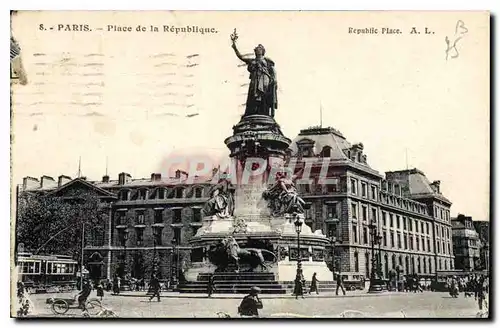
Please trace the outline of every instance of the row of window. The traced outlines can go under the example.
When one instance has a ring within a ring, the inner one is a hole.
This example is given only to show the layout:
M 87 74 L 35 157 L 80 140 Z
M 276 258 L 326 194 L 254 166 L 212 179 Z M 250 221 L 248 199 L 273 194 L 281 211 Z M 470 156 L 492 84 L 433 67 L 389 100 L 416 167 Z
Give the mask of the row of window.
M 450 211 L 445 208 L 437 207 L 439 206 L 434 206 L 434 217 L 449 223 L 450 221 Z
M 354 178 L 350 178 L 350 193 L 356 195 L 376 201 L 377 201 L 378 191 L 378 187 L 375 185 L 370 185 L 370 192 L 368 195 L 368 184 L 365 182 L 361 182 L 361 192 L 359 192 L 358 187 L 358 180 Z
M 385 204 L 401 208 L 405 210 L 420 214 L 428 215 L 427 207 L 423 204 L 409 200 L 400 198 L 392 195 L 381 192 L 380 197 L 380 201 Z
M 118 230 L 118 240 L 121 246 L 146 246 L 144 243 L 144 228 L 136 228 L 132 230 L 128 229 L 126 231 L 122 229 Z M 186 228 L 178 227 L 173 227 L 173 237 L 170 241 L 170 245 L 171 244 L 179 245 L 183 243 L 182 236 L 182 229 L 191 229 L 191 233 L 193 236 L 196 234 L 199 227 L 184 227 Z M 156 231 L 153 230 L 153 244 L 149 246 L 159 246 L 163 245 L 164 241 L 163 232 L 163 228 L 160 227 L 156 228 L 155 226 Z M 135 232 L 134 236 L 130 235 L 131 230 Z
M 116 225 L 128 225 L 129 219 L 127 216 L 127 211 L 120 210 L 122 211 L 117 211 L 117 218 Z M 154 209 L 153 222 L 155 224 L 164 224 L 164 209 Z M 136 210 L 134 225 L 146 225 L 145 214 L 145 210 Z M 172 218 L 172 224 L 182 223 L 182 208 L 177 208 L 175 209 L 171 209 L 173 213 Z M 201 209 L 199 208 L 192 208 L 192 215 L 191 222 L 201 222 L 202 218 Z
M 151 190 L 145 188 L 141 188 L 137 190 L 133 194 L 133 190 L 127 189 L 123 189 L 119 191 L 118 196 L 119 200 L 125 200 L 123 201 L 134 200 L 159 199 L 163 199 L 186 198 L 186 187 L 177 187 L 172 189 L 162 188 L 162 187 Z M 192 189 L 192 193 L 191 197 L 198 198 L 203 198 L 204 196 L 203 187 L 197 187 Z
M 330 182 L 327 184 L 318 183 L 310 184 L 298 184 L 298 191 L 302 194 L 309 194 L 313 193 L 320 194 L 327 194 L 339 192 L 341 191 L 339 184 L 339 183 Z
M 74 274 L 76 271 L 76 264 L 70 263 L 60 263 L 46 262 L 46 272 L 42 272 L 47 274 Z M 41 261 L 30 261 L 28 262 L 20 262 L 20 268 L 19 272 L 23 274 L 40 274 L 42 273 Z
M 432 252 L 431 242 L 431 238 L 429 237 L 420 236 L 405 232 L 406 233 L 392 231 L 388 232 L 387 229 L 383 229 L 380 235 L 381 239 L 381 246 L 401 249 L 413 251 L 414 250 L 428 252 Z M 352 239 L 355 244 L 359 243 L 362 244 L 369 245 L 371 241 L 370 239 L 371 233 L 369 228 L 365 223 L 361 227 L 361 241 L 359 238 L 358 225 L 354 221 L 352 224 Z M 440 253 L 451 254 L 451 249 L 450 242 L 440 241 L 436 241 L 437 252 Z M 330 225 L 330 236 L 336 236 L 336 225 Z
M 397 229 L 401 229 L 401 225 L 404 230 L 414 231 L 417 233 L 421 233 L 430 234 L 430 223 L 416 220 L 391 213 L 390 212 L 388 216 L 386 211 L 381 211 L 382 215 L 382 226 L 386 227 L 388 224 L 392 228 L 396 227 Z M 363 222 L 368 220 L 368 206 L 362 204 L 361 209 L 360 218 Z M 352 219 L 358 219 L 358 204 L 352 203 L 351 206 L 351 215 Z M 377 217 L 378 209 L 376 208 L 371 208 L 371 220 L 376 221 Z M 388 223 L 387 217 L 389 217 L 389 221 Z
M 419 258 L 411 257 L 405 256 L 403 261 L 403 256 L 401 255 L 397 258 L 394 253 L 391 257 L 392 269 L 396 269 L 399 265 L 403 270 L 403 274 L 410 274 L 414 273 L 421 274 L 429 274 L 433 273 L 433 259 L 429 257 Z M 438 259 L 438 270 L 448 270 L 453 269 L 453 263 L 449 260 Z M 381 264 L 383 276 L 388 279 L 389 267 L 389 256 L 385 254 Z M 371 266 L 370 253 L 366 252 L 365 255 L 365 275 L 369 279 Z M 354 252 L 354 271 L 359 273 L 359 252 Z

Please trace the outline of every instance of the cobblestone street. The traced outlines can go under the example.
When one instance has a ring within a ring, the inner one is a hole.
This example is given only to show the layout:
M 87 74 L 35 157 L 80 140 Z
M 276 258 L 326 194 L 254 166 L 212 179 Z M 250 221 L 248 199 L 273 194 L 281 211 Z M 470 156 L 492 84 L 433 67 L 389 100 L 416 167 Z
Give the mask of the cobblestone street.
M 452 298 L 446 293 L 425 292 L 416 294 L 412 293 L 402 293 L 366 294 L 356 293 L 345 296 L 338 296 L 327 294 L 316 296 L 307 296 L 303 299 L 298 299 L 288 296 L 275 297 L 270 295 L 261 297 L 265 308 L 260 312 L 262 317 L 340 317 L 343 312 L 349 312 L 344 316 L 352 316 L 406 318 L 440 318 L 475 317 L 478 311 L 477 302 L 472 298 Z M 245 295 L 214 295 L 214 299 L 209 299 L 204 295 L 183 295 L 168 293 L 164 293 L 161 302 L 150 301 L 143 293 L 130 295 L 117 296 L 105 295 L 103 306 L 111 309 L 117 313 L 119 317 L 136 318 L 165 318 L 169 317 L 182 318 L 217 318 L 217 312 L 224 312 L 233 317 L 237 317 L 237 308 L 241 299 Z M 62 294 L 44 295 L 31 295 L 38 316 L 55 316 L 51 311 L 50 306 L 45 303 L 46 299 L 53 296 L 58 297 L 68 297 Z M 81 316 L 80 310 L 70 309 L 67 314 L 58 317 Z

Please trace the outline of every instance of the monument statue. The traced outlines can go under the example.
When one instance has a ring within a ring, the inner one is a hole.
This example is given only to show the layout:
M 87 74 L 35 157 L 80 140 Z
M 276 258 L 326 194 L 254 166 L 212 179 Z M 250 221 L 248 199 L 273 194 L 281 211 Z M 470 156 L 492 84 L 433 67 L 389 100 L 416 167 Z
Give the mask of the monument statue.
M 264 192 L 263 197 L 267 202 L 273 216 L 280 216 L 284 214 L 303 214 L 305 202 L 298 194 L 294 182 L 297 176 L 291 176 L 291 172 L 285 172 L 277 172 L 275 184 Z
M 242 55 L 237 48 L 236 43 L 238 36 L 235 29 L 231 36 L 232 46 L 238 58 L 247 64 L 247 69 L 250 74 L 250 81 L 244 116 L 253 115 L 264 115 L 273 117 L 277 108 L 277 81 L 276 77 L 275 64 L 270 58 L 264 56 L 265 52 L 264 46 L 260 44 L 254 49 L 255 57 L 249 58 Z
M 205 216 L 215 216 L 218 218 L 228 218 L 233 216 L 234 212 L 234 198 L 233 193 L 230 187 L 230 183 L 228 179 L 223 179 L 216 185 L 211 189 L 210 194 L 210 199 L 204 204 L 203 211 Z
M 264 270 L 268 270 L 262 253 L 266 252 L 272 255 L 275 261 L 276 257 L 272 252 L 263 249 L 249 248 L 240 248 L 237 242 L 231 235 L 219 241 L 217 245 L 211 247 L 208 253 L 208 256 L 211 262 L 217 266 L 216 271 L 221 272 L 228 271 L 231 264 L 235 266 L 234 272 L 240 272 L 240 264 L 248 264 L 250 267 L 248 271 L 253 272 L 259 265 Z

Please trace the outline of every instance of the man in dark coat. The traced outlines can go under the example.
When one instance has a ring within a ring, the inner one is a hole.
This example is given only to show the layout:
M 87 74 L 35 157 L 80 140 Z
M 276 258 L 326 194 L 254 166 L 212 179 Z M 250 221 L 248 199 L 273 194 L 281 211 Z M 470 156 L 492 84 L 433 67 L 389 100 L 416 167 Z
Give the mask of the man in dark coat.
M 82 288 L 79 294 L 78 295 L 78 300 L 79 308 L 81 308 L 83 312 L 84 311 L 86 310 L 85 303 L 86 305 L 87 300 L 91 293 L 92 289 L 90 282 L 86 280 L 84 280 Z
M 309 292 L 310 295 L 312 292 L 316 292 L 316 294 L 319 294 L 318 285 L 319 281 L 318 281 L 316 272 L 314 272 L 311 280 L 311 284 Z
M 150 282 L 150 286 L 152 293 L 152 294 L 149 300 L 150 302 L 155 296 L 157 297 L 157 301 L 160 302 L 160 283 L 156 275 L 153 275 L 151 280 Z
M 484 277 L 480 277 L 478 281 L 476 286 L 477 298 L 479 309 L 481 312 L 483 308 L 483 302 L 485 301 L 486 297 L 485 285 L 485 281 Z
M 238 313 L 243 317 L 255 317 L 255 318 L 259 316 L 258 309 L 262 309 L 263 305 L 261 301 L 258 296 L 259 292 L 260 292 L 260 288 L 256 287 L 252 287 L 249 295 L 245 296 L 240 304 L 238 308 Z
M 211 296 L 215 289 L 214 283 L 214 279 L 213 275 L 210 275 L 208 279 L 207 290 L 208 297 L 212 297 Z
M 338 296 L 339 287 L 342 291 L 344 296 L 346 294 L 343 283 L 342 275 L 339 273 L 338 272 L 336 279 L 336 295 Z

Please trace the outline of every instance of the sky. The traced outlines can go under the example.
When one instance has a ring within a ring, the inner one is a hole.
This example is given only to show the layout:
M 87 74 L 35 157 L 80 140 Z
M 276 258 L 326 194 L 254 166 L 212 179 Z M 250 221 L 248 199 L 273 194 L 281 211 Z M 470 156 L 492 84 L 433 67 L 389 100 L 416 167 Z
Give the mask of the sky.
M 129 172 L 134 178 L 149 177 L 151 173 L 161 171 L 163 161 L 175 152 L 227 154 L 224 142 L 243 113 L 249 75 L 231 50 L 230 35 L 236 27 L 239 37 L 237 43 L 241 53 L 251 53 L 256 45 L 263 44 L 269 57 L 276 63 L 279 107 L 275 117 L 285 135 L 293 139 L 301 129 L 319 124 L 322 106 L 322 125 L 339 129 L 351 143 L 362 142 L 371 167 L 381 172 L 417 167 L 431 180 L 441 180 L 441 192 L 454 203 L 450 212 L 470 215 L 476 220 L 489 220 L 490 119 L 489 114 L 489 18 L 485 13 L 321 12 L 20 12 L 12 19 L 13 34 L 21 46 L 23 62 L 29 81 L 27 86 L 15 85 L 13 99 L 13 181 L 20 184 L 24 176 L 58 176 L 62 174 L 76 177 L 80 156 L 82 174 L 95 181 L 107 172 L 114 180 L 120 172 Z M 217 33 L 163 33 L 163 25 L 214 28 Z M 354 34 L 348 32 L 350 28 L 400 28 L 403 34 Z M 446 36 L 453 42 L 458 36 L 457 57 L 446 59 Z M 88 24 L 92 31 L 64 31 L 66 24 Z M 108 32 L 108 24 L 114 29 L 131 27 L 133 32 Z M 456 32 L 458 20 L 467 29 Z M 135 32 L 138 25 L 146 28 L 147 32 Z M 151 25 L 159 27 L 159 32 L 149 32 Z M 409 34 L 415 26 L 422 34 Z M 423 34 L 426 27 L 434 34 Z

